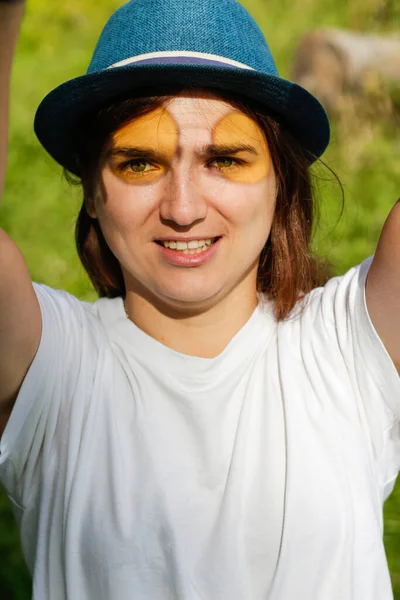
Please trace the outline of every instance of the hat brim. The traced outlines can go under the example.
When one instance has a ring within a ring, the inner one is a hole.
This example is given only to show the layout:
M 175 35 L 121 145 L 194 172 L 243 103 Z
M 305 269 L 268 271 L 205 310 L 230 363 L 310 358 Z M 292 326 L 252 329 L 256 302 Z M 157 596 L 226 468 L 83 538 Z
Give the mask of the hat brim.
M 302 87 L 282 78 L 249 70 L 225 67 L 181 65 L 167 65 L 136 65 L 119 67 L 77 77 L 62 84 L 49 93 L 40 104 L 36 113 L 34 125 L 35 132 L 40 142 L 54 159 L 74 175 L 80 175 L 76 160 L 77 153 L 75 132 L 78 124 L 89 114 L 121 95 L 148 87 L 160 88 L 173 85 L 182 85 L 188 88 L 205 88 L 232 92 L 256 101 L 262 105 L 284 124 L 309 154 L 311 163 L 323 153 L 329 143 L 330 131 L 327 115 L 318 100 Z

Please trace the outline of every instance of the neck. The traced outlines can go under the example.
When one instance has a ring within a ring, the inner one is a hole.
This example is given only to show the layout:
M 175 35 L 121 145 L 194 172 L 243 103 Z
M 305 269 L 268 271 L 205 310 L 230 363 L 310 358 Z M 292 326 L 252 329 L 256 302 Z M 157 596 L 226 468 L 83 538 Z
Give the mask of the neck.
M 255 289 L 250 293 L 243 295 L 243 290 L 239 289 L 228 295 L 223 299 L 203 310 L 181 312 L 174 308 L 159 305 L 135 291 L 127 290 L 125 302 L 125 309 L 128 317 L 143 331 L 164 345 L 178 352 L 189 355 L 206 358 L 213 358 L 219 355 L 234 336 L 250 318 L 258 303 Z

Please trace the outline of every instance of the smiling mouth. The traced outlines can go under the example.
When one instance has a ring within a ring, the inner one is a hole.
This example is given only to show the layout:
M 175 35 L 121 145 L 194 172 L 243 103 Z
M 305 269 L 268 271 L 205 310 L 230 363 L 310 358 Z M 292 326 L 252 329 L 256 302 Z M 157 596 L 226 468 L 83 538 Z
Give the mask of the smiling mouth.
M 217 236 L 219 237 L 205 239 L 191 240 L 187 242 L 179 240 L 164 240 L 162 241 L 156 240 L 156 243 L 161 246 L 170 250 L 184 254 L 199 254 L 208 250 L 215 242 L 219 240 L 221 236 Z

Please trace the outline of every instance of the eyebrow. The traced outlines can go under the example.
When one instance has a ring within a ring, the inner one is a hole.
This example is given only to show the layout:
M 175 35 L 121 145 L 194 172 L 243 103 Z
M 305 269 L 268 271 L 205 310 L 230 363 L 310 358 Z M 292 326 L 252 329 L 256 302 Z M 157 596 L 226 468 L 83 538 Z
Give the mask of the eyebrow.
M 127 158 L 140 158 L 144 157 L 149 158 L 154 160 L 162 158 L 162 159 L 167 161 L 168 155 L 162 152 L 146 147 L 116 147 L 111 149 L 106 153 L 106 158 L 108 158 L 121 155 Z
M 253 154 L 258 155 L 256 148 L 250 145 L 246 144 L 224 145 L 216 145 L 212 144 L 203 147 L 199 154 L 202 156 L 211 156 L 232 155 L 237 154 L 241 152 L 248 152 Z
M 243 152 L 248 152 L 257 156 L 259 154 L 255 147 L 246 144 L 224 145 L 218 145 L 213 144 L 204 146 L 195 154 L 202 158 L 207 157 L 233 155 Z M 106 159 L 115 156 L 123 156 L 127 158 L 139 158 L 144 157 L 156 160 L 166 160 L 169 158 L 167 154 L 160 151 L 156 151 L 152 148 L 146 147 L 119 147 L 111 148 L 106 155 Z

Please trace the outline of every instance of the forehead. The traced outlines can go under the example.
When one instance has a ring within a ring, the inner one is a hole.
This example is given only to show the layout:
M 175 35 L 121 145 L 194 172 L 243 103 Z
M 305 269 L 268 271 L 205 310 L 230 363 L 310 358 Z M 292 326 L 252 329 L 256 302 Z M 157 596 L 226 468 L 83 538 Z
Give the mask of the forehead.
M 235 142 L 252 141 L 257 144 L 263 142 L 264 134 L 255 120 L 225 100 L 207 92 L 196 95 L 178 95 L 167 101 L 165 105 L 156 109 L 145 115 L 135 118 L 117 130 L 113 136 L 113 143 L 124 144 L 134 139 L 141 142 L 145 141 L 149 144 L 154 145 L 166 143 L 173 138 L 180 143 L 188 142 L 210 143 L 214 142 L 225 143 L 229 141 Z
M 189 95 L 177 96 L 168 101 L 165 108 L 168 112 L 181 127 L 189 130 L 202 127 L 209 129 L 213 129 L 218 122 L 225 116 L 233 112 L 240 112 L 226 101 L 212 94 L 204 93 L 204 95 L 194 96 Z

